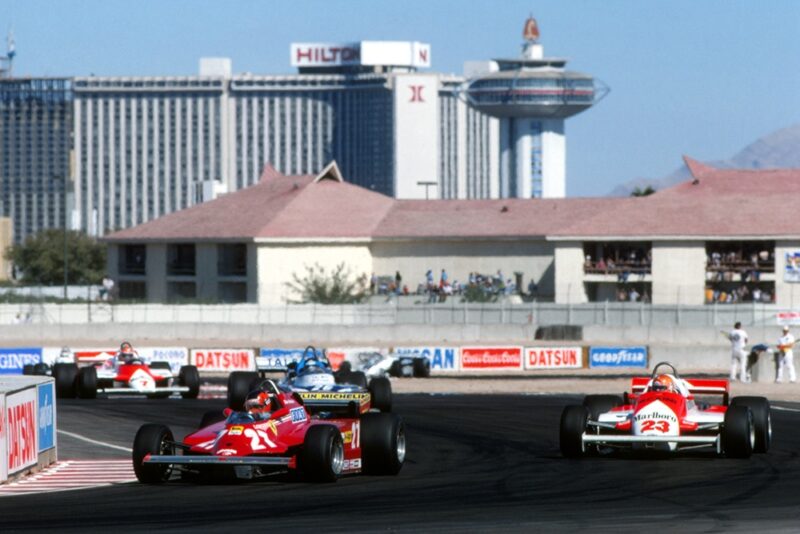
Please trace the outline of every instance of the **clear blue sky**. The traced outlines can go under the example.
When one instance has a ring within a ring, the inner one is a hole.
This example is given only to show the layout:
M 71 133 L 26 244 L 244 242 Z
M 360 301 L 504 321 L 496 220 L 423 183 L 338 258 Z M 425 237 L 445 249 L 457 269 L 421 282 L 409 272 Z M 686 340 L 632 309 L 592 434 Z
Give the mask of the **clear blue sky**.
M 638 177 L 658 178 L 680 167 L 682 153 L 707 161 L 727 158 L 752 141 L 775 130 L 800 122 L 800 0 L 682 0 L 660 1 L 630 0 L 347 0 L 258 0 L 0 0 L 0 31 L 13 26 L 17 44 L 16 73 L 34 75 L 172 75 L 196 73 L 199 56 L 231 56 L 235 72 L 289 73 L 289 43 L 302 41 L 415 40 L 431 43 L 432 71 L 461 73 L 463 61 L 518 55 L 524 19 L 531 13 L 537 18 L 546 55 L 570 58 L 569 68 L 589 73 L 611 86 L 611 93 L 596 107 L 566 121 L 568 196 L 604 195 L 619 184 Z

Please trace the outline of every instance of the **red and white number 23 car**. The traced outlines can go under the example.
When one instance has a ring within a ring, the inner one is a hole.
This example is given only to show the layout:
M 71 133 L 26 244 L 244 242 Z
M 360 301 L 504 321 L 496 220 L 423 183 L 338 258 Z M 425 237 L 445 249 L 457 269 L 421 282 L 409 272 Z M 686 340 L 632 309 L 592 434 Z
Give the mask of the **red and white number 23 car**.
M 656 365 L 650 377 L 632 377 L 631 390 L 622 397 L 614 395 L 587 395 L 582 405 L 567 406 L 562 413 L 560 425 L 560 448 L 563 456 L 570 457 L 609 452 L 622 449 L 662 451 L 671 451 L 711 447 L 717 454 L 737 458 L 747 458 L 753 453 L 766 453 L 770 447 L 772 432 L 769 401 L 762 397 L 736 397 L 729 401 L 729 381 L 722 379 L 681 379 L 672 364 L 663 362 Z M 706 403 L 699 400 L 710 396 L 722 398 L 720 403 Z

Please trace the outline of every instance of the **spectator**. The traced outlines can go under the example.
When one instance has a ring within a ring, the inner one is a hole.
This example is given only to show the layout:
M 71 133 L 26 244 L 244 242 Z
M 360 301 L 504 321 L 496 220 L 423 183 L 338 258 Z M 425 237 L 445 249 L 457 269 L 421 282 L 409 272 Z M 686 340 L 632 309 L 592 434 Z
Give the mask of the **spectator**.
M 601 257 L 598 261 L 596 266 L 599 271 L 606 272 L 607 270 L 607 266 L 605 261 L 603 257 Z
M 590 255 L 586 255 L 585 258 L 584 268 L 587 269 L 591 268 L 592 266 L 592 260 Z
M 370 295 L 374 295 L 376 291 L 378 279 L 376 274 L 373 272 L 370 279 Z
M 638 301 L 640 294 L 636 291 L 635 287 L 631 289 L 629 293 L 629 298 L 630 302 L 634 302 Z
M 394 287 L 396 291 L 397 291 L 399 295 L 402 288 L 402 277 L 399 271 L 396 271 L 395 278 L 395 282 Z
M 729 332 L 727 336 L 731 344 L 731 354 L 732 356 L 730 374 L 730 380 L 735 381 L 738 373 L 742 382 L 747 382 L 747 371 L 746 369 L 747 357 L 744 349 L 748 341 L 747 333 L 742 328 L 740 322 L 736 322 L 733 329 Z
M 752 297 L 754 302 L 760 302 L 762 297 L 762 293 L 760 289 L 758 287 L 754 287 L 752 291 Z
M 538 291 L 538 289 L 537 285 L 532 278 L 529 282 L 528 287 L 528 293 L 531 298 L 535 297 Z
M 105 276 L 102 281 L 102 287 L 100 290 L 100 296 L 102 300 L 107 301 L 112 299 L 113 295 L 113 291 L 115 283 L 109 276 Z
M 789 330 L 789 326 L 783 326 L 783 335 L 778 341 L 777 346 L 779 358 L 778 363 L 777 374 L 775 382 L 780 383 L 783 379 L 784 371 L 788 371 L 789 381 L 793 384 L 796 380 L 796 376 L 793 358 L 793 347 L 795 343 L 795 339 Z
M 448 281 L 448 276 L 444 268 L 441 271 L 439 286 L 441 289 Z

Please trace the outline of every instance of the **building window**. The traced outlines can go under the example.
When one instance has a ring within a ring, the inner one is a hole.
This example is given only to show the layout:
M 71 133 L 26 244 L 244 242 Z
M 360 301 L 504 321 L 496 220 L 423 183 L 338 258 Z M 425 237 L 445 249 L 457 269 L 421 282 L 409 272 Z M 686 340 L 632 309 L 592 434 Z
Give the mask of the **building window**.
M 121 245 L 120 250 L 118 268 L 119 274 L 124 275 L 142 275 L 146 273 L 146 246 L 142 244 L 134 244 L 130 245 Z
M 146 283 L 143 281 L 127 281 L 123 280 L 118 283 L 119 293 L 119 298 L 122 300 L 146 300 Z
M 167 302 L 177 302 L 189 300 L 194 300 L 196 297 L 196 284 L 193 282 L 169 282 L 167 285 Z
M 218 285 L 218 298 L 220 303 L 238 303 L 247 302 L 247 284 L 244 282 L 220 282 Z
M 217 268 L 219 276 L 247 276 L 247 248 L 246 244 L 220 244 L 217 248 Z
M 167 251 L 167 275 L 173 275 L 194 276 L 196 273 L 196 265 L 195 244 L 169 244 Z

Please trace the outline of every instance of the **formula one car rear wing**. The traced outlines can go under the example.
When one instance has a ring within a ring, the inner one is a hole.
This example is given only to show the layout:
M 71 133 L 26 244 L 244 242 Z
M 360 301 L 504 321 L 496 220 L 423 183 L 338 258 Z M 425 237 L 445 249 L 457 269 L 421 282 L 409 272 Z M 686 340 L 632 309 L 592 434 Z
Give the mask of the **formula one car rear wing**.
M 682 380 L 692 395 L 722 395 L 726 397 L 729 395 L 729 384 L 728 380 L 720 379 L 684 379 Z M 633 377 L 631 383 L 631 391 L 635 394 L 643 393 L 651 379 L 650 377 Z
M 344 409 L 352 409 L 357 413 L 364 413 L 370 410 L 371 402 L 371 396 L 369 392 L 341 392 L 319 391 L 297 391 L 305 406 L 311 411 L 338 411 Z

